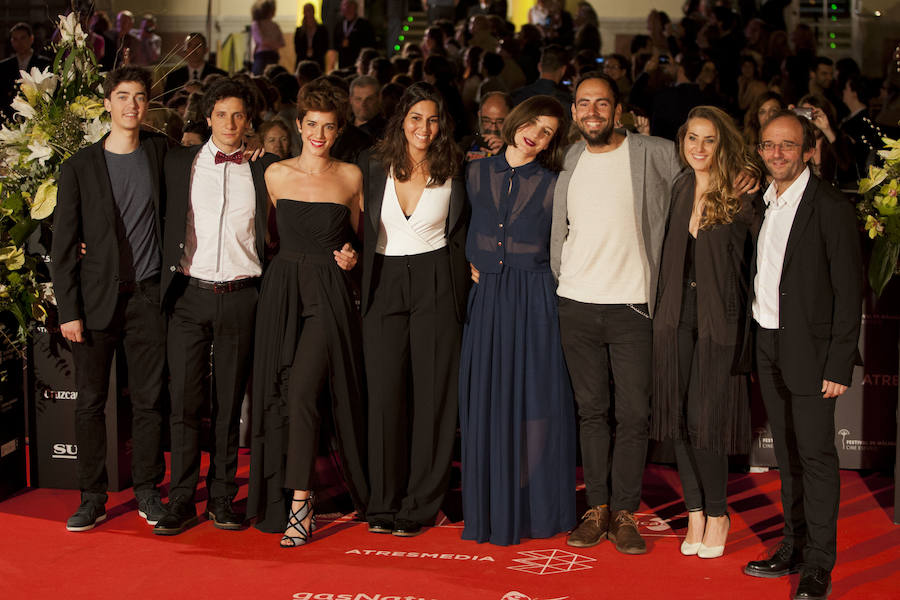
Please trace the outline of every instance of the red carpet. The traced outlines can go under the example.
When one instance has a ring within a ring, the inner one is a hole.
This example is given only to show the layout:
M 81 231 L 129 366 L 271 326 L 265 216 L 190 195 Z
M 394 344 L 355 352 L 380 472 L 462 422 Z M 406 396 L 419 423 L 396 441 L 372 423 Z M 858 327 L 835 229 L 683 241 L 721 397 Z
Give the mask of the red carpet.
M 646 471 L 641 524 L 650 546 L 645 556 L 621 556 L 608 541 L 589 549 L 570 549 L 561 535 L 549 540 L 533 540 L 510 548 L 460 541 L 460 525 L 446 522 L 411 540 L 368 533 L 361 522 L 322 519 L 310 546 L 288 550 L 278 548 L 279 537 L 249 529 L 238 532 L 217 531 L 206 521 L 177 537 L 156 537 L 138 516 L 131 491 L 110 494 L 107 521 L 88 533 L 66 533 L 63 523 L 79 504 L 77 491 L 30 490 L 0 504 L 0 599 L 103 599 L 186 598 L 306 600 L 563 600 L 662 598 L 671 599 L 788 599 L 798 576 L 773 580 L 753 579 L 740 573 L 744 563 L 757 557 L 777 541 L 781 527 L 777 473 L 731 476 L 729 487 L 732 528 L 725 556 L 714 560 L 681 557 L 678 550 L 686 520 L 682 513 L 677 476 L 672 468 L 651 465 Z M 900 597 L 900 528 L 891 524 L 892 481 L 884 475 L 843 471 L 837 562 L 831 598 L 872 600 Z M 239 477 L 246 484 L 249 456 L 242 453 Z

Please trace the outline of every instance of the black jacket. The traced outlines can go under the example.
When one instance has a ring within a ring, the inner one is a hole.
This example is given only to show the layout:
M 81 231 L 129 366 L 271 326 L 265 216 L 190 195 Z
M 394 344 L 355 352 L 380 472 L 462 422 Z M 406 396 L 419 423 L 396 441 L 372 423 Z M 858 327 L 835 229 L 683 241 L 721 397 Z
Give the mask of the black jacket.
M 380 220 L 387 175 L 381 162 L 372 156 L 370 152 L 365 152 L 360 158 L 359 164 L 363 174 L 363 186 L 365 203 L 364 220 L 364 240 L 362 258 L 362 268 L 361 312 L 364 316 L 371 305 L 372 296 L 376 282 L 372 276 L 374 264 L 375 252 L 380 226 Z M 471 277 L 468 262 L 465 256 L 465 248 L 470 212 L 464 179 L 460 174 L 452 178 L 450 204 L 446 227 L 453 294 L 458 320 L 462 323 L 465 317 L 467 298 Z
M 5 116 L 10 117 L 14 114 L 9 106 L 18 93 L 18 88 L 15 82 L 20 78 L 18 58 L 14 55 L 0 62 L 0 93 L 2 93 L 2 109 Z M 35 67 L 42 69 L 50 66 L 51 60 L 34 52 L 27 66 L 28 71 Z
M 62 164 L 59 177 L 57 203 L 54 216 L 54 230 L 51 249 L 51 273 L 59 314 L 60 324 L 81 319 L 86 329 L 103 329 L 110 324 L 118 299 L 119 291 L 120 256 L 119 243 L 128 243 L 116 235 L 118 215 L 103 150 L 104 139 L 79 151 Z M 140 142 L 148 158 L 153 188 L 151 198 L 155 208 L 157 241 L 162 240 L 161 216 L 165 207 L 165 194 L 161 173 L 167 145 L 165 136 L 142 132 Z M 81 242 L 86 244 L 87 252 L 83 257 L 79 257 Z
M 792 393 L 803 395 L 821 394 L 822 381 L 826 380 L 850 386 L 854 365 L 862 363 L 858 349 L 862 307 L 863 271 L 860 246 L 853 204 L 830 185 L 811 174 L 809 182 L 799 204 L 787 242 L 780 284 L 778 354 L 784 381 Z M 755 288 L 751 284 L 748 308 L 752 305 Z M 754 281 L 757 269 L 754 259 L 750 282 Z
M 184 252 L 187 214 L 190 203 L 190 193 L 192 170 L 196 156 L 205 144 L 170 151 L 166 157 L 164 171 L 167 190 L 167 206 L 163 242 L 163 257 L 161 279 L 161 294 L 164 307 L 174 300 L 172 283 Z M 279 160 L 275 155 L 267 154 L 257 160 L 249 163 L 256 192 L 256 209 L 255 220 L 256 250 L 262 264 L 265 265 L 265 245 L 269 200 L 264 178 L 265 171 L 270 165 Z

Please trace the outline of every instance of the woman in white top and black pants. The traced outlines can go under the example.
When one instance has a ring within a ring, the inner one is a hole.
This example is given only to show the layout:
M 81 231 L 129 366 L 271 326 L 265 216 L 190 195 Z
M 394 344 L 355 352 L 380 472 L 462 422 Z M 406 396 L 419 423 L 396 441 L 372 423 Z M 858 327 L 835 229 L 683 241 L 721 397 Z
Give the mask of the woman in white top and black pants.
M 370 532 L 414 536 L 435 518 L 446 492 L 456 430 L 459 351 L 470 273 L 464 252 L 469 214 L 464 181 L 460 174 L 461 156 L 452 138 L 453 124 L 438 90 L 425 82 L 408 87 L 373 154 L 361 157 L 364 182 L 364 237 L 362 299 L 364 346 L 369 398 L 369 460 L 371 495 L 367 517 Z

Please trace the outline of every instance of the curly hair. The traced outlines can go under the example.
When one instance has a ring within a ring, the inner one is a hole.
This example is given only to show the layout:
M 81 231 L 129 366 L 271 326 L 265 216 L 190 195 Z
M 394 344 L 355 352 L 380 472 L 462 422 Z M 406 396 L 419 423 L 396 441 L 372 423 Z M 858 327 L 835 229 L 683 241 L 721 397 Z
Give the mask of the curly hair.
M 462 160 L 462 154 L 453 139 L 454 124 L 440 92 L 433 86 L 425 82 L 419 82 L 411 85 L 406 89 L 395 111 L 385 127 L 384 136 L 375 146 L 375 157 L 380 160 L 386 172 L 392 172 L 395 179 L 402 182 L 411 178 L 413 167 L 408 151 L 404 127 L 404 120 L 412 108 L 419 102 L 430 101 L 436 105 L 439 119 L 438 130 L 426 153 L 426 161 L 430 178 L 429 184 L 443 185 L 445 181 L 458 173 Z
M 143 84 L 148 97 L 152 86 L 152 75 L 149 70 L 142 67 L 129 65 L 120 67 L 113 70 L 107 74 L 102 85 L 105 99 L 110 99 L 112 93 L 118 85 L 124 82 L 133 82 Z
M 205 92 L 202 99 L 203 116 L 210 118 L 217 102 L 228 98 L 237 98 L 242 100 L 247 117 L 251 121 L 255 118 L 257 110 L 257 101 L 255 92 L 238 77 L 223 77 L 213 82 Z
M 335 85 L 325 78 L 321 77 L 304 85 L 297 96 L 297 117 L 298 121 L 302 120 L 307 112 L 313 111 L 326 113 L 331 112 L 336 114 L 338 128 L 343 129 L 349 119 L 349 96 L 345 90 Z
M 688 164 L 685 154 L 684 142 L 691 120 L 702 119 L 709 121 L 715 128 L 718 138 L 709 169 L 709 186 L 703 197 L 704 210 L 699 225 L 700 229 L 709 229 L 714 225 L 731 223 L 742 208 L 741 199 L 732 185 L 738 175 L 750 161 L 744 142 L 730 116 L 720 109 L 712 106 L 698 106 L 691 110 L 686 121 L 679 130 L 678 137 L 679 155 L 684 164 Z

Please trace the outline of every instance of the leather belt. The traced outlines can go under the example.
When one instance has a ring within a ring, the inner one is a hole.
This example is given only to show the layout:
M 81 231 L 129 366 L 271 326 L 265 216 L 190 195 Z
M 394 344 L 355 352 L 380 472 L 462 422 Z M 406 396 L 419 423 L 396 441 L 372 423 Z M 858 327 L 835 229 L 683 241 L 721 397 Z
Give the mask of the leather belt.
M 216 282 L 199 279 L 192 277 L 187 277 L 188 284 L 198 288 L 211 291 L 216 294 L 222 294 L 236 291 L 250 287 L 255 287 L 259 283 L 260 277 L 252 277 L 223 282 Z

